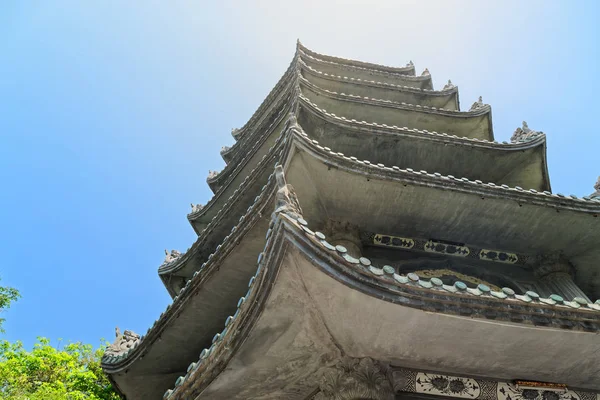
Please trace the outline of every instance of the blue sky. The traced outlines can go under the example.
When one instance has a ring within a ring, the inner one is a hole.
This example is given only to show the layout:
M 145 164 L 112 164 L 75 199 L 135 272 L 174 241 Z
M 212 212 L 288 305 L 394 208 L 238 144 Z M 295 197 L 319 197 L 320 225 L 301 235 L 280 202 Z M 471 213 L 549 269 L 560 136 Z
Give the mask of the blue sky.
M 141 1 L 5 1 L 0 3 L 0 129 L 0 243 L 2 283 L 18 288 L 24 296 L 6 313 L 5 338 L 32 345 L 37 336 L 98 344 L 101 336 L 112 341 L 115 326 L 144 333 L 171 300 L 155 272 L 164 257 L 164 248 L 186 250 L 195 238 L 186 218 L 191 203 L 206 203 L 211 195 L 205 181 L 209 169 L 222 169 L 219 147 L 232 144 L 231 128 L 243 125 L 286 69 L 292 58 L 297 38 L 317 52 L 391 65 L 403 65 L 412 58 L 419 72 L 428 66 L 438 89 L 450 78 L 459 88 L 463 110 L 479 96 L 492 105 L 496 140 L 507 140 L 522 120 L 547 134 L 549 168 L 554 192 L 583 196 L 590 193 L 600 171 L 597 123 L 600 59 L 600 7 L 595 1 L 431 1 L 273 1 L 239 2 Z

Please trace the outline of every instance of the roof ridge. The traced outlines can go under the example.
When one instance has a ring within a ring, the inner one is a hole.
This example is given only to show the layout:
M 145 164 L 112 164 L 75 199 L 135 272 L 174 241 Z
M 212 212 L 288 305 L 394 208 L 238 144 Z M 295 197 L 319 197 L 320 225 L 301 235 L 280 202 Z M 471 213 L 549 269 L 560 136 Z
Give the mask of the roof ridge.
M 535 199 L 546 198 L 559 199 L 579 205 L 583 203 L 586 204 L 600 205 L 600 198 L 595 199 L 587 197 L 580 198 L 574 195 L 566 196 L 560 193 L 551 193 L 547 191 L 540 192 L 534 189 L 527 190 L 518 186 L 510 187 L 505 184 L 497 184 L 492 182 L 484 183 L 480 180 L 471 180 L 465 177 L 457 178 L 452 175 L 443 175 L 437 172 L 432 173 L 422 170 L 416 171 L 411 168 L 401 168 L 397 166 L 388 167 L 381 163 L 374 164 L 367 160 L 359 160 L 353 156 L 347 156 L 342 153 L 336 152 L 327 147 L 321 146 L 317 140 L 312 139 L 301 129 L 296 128 L 296 136 L 302 139 L 304 143 L 335 158 L 360 165 L 369 168 L 375 168 L 395 173 L 408 174 L 415 176 L 423 176 L 435 181 L 451 181 L 458 182 L 462 185 L 466 184 L 473 187 L 483 188 L 486 190 L 500 190 L 506 192 L 510 192 L 513 196 L 517 191 L 521 197 L 526 196 L 525 199 L 535 196 Z M 580 211 L 597 213 L 598 210 Z
M 447 84 L 442 90 L 428 89 L 421 88 L 395 84 L 390 83 L 364 79 L 331 74 L 324 72 L 310 66 L 300 59 L 299 62 L 301 66 L 308 70 L 317 74 L 342 80 L 348 81 L 351 83 L 361 83 L 374 84 L 380 86 L 384 86 L 394 88 L 406 89 L 406 90 L 422 92 L 428 93 L 432 92 L 443 93 L 450 93 L 458 91 L 458 87 L 453 85 L 451 87 Z
M 318 53 L 309 49 L 298 40 L 296 47 L 299 50 L 315 58 L 319 57 L 326 58 L 321 60 L 322 61 L 337 63 L 341 63 L 358 68 L 366 70 L 371 70 L 390 73 L 396 75 L 402 75 L 402 72 L 415 72 L 414 65 L 411 60 L 405 67 L 394 67 L 373 63 L 333 56 Z
M 390 129 L 429 135 L 439 136 L 447 138 L 463 140 L 485 144 L 496 145 L 509 148 L 526 143 L 532 143 L 545 140 L 546 135 L 540 132 L 540 135 L 535 136 L 531 136 L 522 140 L 510 143 L 505 141 L 501 142 L 469 137 L 453 135 L 444 132 L 430 131 L 425 129 L 421 130 L 416 128 L 401 127 L 394 125 L 380 124 L 375 122 L 359 121 L 355 119 L 349 119 L 345 117 L 340 117 L 333 113 L 329 113 L 328 111 L 312 102 L 311 100 L 302 94 L 300 94 L 299 97 L 301 101 L 305 102 L 308 106 L 312 107 L 323 114 L 330 117 L 347 123 L 365 125 L 385 129 Z
M 455 110 L 451 110 L 444 108 L 425 106 L 403 102 L 374 98 L 370 98 L 366 96 L 362 96 L 337 92 L 323 88 L 309 81 L 300 75 L 299 79 L 308 86 L 316 88 L 318 90 L 329 94 L 356 99 L 388 104 L 406 108 L 421 110 L 443 114 L 454 115 L 459 115 L 463 116 L 472 115 L 476 116 L 483 115 L 491 111 L 491 106 L 488 104 L 483 104 L 477 108 L 465 111 Z

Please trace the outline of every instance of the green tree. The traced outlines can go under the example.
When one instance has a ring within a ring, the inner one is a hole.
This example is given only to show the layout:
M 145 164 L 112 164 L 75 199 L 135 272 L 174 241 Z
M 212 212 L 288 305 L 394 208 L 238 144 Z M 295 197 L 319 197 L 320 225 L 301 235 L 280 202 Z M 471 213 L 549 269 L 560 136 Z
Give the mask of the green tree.
M 10 287 L 6 287 L 0 286 L 0 312 L 4 311 L 10 307 L 11 303 L 17 300 L 20 296 L 19 292 L 15 289 Z M 5 319 L 0 317 L 0 332 L 5 332 L 2 326 Z
M 39 338 L 32 351 L 27 351 L 19 340 L 13 344 L 5 340 L 0 340 L 0 398 L 6 400 L 118 400 L 119 397 L 101 368 L 100 361 L 103 351 L 102 347 L 96 350 L 90 345 L 79 343 L 69 343 L 61 349 L 50 345 L 50 341 L 45 338 Z M 0 311 L 4 311 L 16 300 L 20 297 L 19 292 L 12 288 L 0 286 Z M 0 330 L 4 320 L 0 318 Z
M 7 400 L 115 400 L 120 399 L 100 367 L 100 359 L 103 349 L 93 350 L 92 346 L 80 343 L 69 343 L 62 350 L 50 345 L 50 340 L 38 337 L 38 341 L 31 352 L 24 349 L 21 342 L 11 343 L 4 341 L 0 341 L 0 397 Z

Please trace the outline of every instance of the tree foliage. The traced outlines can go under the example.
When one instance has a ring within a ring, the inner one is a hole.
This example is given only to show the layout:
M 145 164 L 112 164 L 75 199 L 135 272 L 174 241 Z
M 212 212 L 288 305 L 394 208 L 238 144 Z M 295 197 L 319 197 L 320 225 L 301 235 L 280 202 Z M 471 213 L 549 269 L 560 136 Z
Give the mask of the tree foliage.
M 20 296 L 19 292 L 15 288 L 0 286 L 0 311 L 4 311 L 10 307 L 11 303 L 17 300 Z M 0 332 L 4 332 L 2 326 L 5 319 L 0 317 Z
M 38 338 L 32 351 L 27 351 L 19 341 L 12 343 L 5 340 L 0 340 L 0 398 L 6 400 L 118 400 L 119 397 L 101 368 L 100 361 L 103 352 L 102 348 L 94 350 L 91 345 L 79 343 L 70 343 L 62 348 L 52 346 L 47 338 Z M 19 292 L 13 288 L 0 286 L 0 311 L 4 311 L 15 301 L 20 297 Z M 2 323 L 5 319 L 0 319 L 0 331 L 2 331 Z
M 67 344 L 62 350 L 50 345 L 50 341 L 45 338 L 38 338 L 38 342 L 34 346 L 32 351 L 25 350 L 21 342 L 11 343 L 4 341 L 0 341 L 0 398 L 8 400 L 115 400 L 120 399 L 101 369 L 100 360 L 103 350 L 99 349 L 93 350 L 91 345 L 76 343 Z

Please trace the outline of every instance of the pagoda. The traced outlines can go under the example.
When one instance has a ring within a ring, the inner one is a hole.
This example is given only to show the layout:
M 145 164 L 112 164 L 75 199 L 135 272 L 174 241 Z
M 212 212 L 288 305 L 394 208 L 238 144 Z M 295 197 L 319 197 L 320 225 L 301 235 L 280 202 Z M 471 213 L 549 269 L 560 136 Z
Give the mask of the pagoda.
M 142 337 L 130 331 L 119 332 L 102 357 L 102 367 L 124 399 L 132 400 L 256 399 L 339 400 L 362 399 L 600 400 L 600 287 L 600 181 L 592 195 L 581 198 L 552 192 L 547 167 L 545 134 L 522 124 L 507 143 L 494 141 L 491 108 L 480 98 L 461 111 L 457 87 L 450 82 L 435 90 L 428 69 L 417 75 L 412 61 L 403 67 L 390 67 L 314 53 L 299 42 L 289 68 L 244 126 L 231 132 L 236 142 L 220 152 L 227 165 L 219 172 L 210 171 L 207 182 L 215 195 L 204 205 L 194 205 L 187 218 L 198 236 L 187 252 L 169 251 L 158 272 L 173 301 Z

